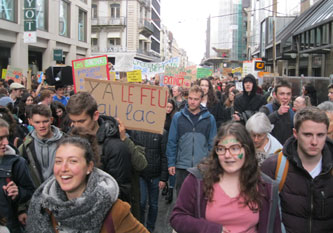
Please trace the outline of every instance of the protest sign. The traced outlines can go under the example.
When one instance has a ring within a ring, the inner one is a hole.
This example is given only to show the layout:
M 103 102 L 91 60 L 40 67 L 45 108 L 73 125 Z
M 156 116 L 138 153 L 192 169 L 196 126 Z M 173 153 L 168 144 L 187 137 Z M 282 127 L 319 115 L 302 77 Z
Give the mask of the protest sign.
M 85 78 L 85 90 L 89 92 L 96 100 L 98 105 L 98 110 L 101 114 L 121 119 L 124 123 L 127 129 L 138 130 L 161 134 L 163 133 L 164 125 L 166 114 L 166 108 L 168 97 L 168 88 L 163 87 L 130 83 L 116 82 L 106 80 L 102 80 Z
M 9 66 L 7 68 L 6 76 L 6 80 L 13 80 L 14 82 L 21 83 L 23 75 L 22 70 L 21 68 L 17 68 Z
M 141 83 L 142 81 L 142 77 L 141 70 L 137 70 L 133 71 L 127 72 L 127 81 L 130 82 L 137 82 Z
M 72 61 L 73 79 L 73 81 L 75 93 L 79 91 L 84 91 L 84 78 L 92 78 L 102 80 L 110 80 L 110 76 L 108 66 L 108 60 L 106 55 L 102 55 L 104 56 L 98 56 L 94 57 L 75 60 Z
M 1 75 L 2 79 L 4 79 L 6 78 L 6 75 L 7 69 L 2 69 L 2 77 Z
M 206 78 L 212 75 L 212 70 L 207 68 L 197 68 L 197 77 L 198 79 L 205 78 Z
M 133 59 L 133 65 L 132 70 L 141 70 L 143 79 L 148 80 L 149 80 L 157 74 L 164 73 L 165 71 L 166 66 L 173 67 L 178 67 L 180 63 L 180 61 L 179 57 L 175 57 L 163 62 L 153 63 L 154 62 L 147 63 L 149 62 L 143 62 L 139 60 Z
M 163 82 L 164 85 L 179 86 L 185 88 L 189 88 L 191 85 L 191 76 L 187 76 L 184 67 L 170 67 L 168 66 L 165 68 L 165 72 Z

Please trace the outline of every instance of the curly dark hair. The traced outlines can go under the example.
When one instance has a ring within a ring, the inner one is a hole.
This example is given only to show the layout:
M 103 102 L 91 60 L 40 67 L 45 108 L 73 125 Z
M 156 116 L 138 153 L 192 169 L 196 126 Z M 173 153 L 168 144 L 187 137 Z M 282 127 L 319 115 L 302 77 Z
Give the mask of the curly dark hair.
M 203 173 L 204 193 L 209 202 L 212 202 L 213 192 L 213 185 L 219 181 L 221 176 L 223 176 L 224 172 L 223 168 L 220 164 L 218 156 L 215 151 L 217 144 L 224 138 L 228 136 L 233 136 L 240 142 L 243 147 L 245 151 L 245 161 L 243 166 L 240 172 L 240 195 L 244 200 L 244 206 L 248 206 L 252 211 L 256 212 L 261 208 L 261 204 L 262 196 L 259 192 L 258 187 L 260 183 L 260 174 L 258 164 L 255 153 L 255 148 L 252 140 L 249 134 L 243 125 L 239 123 L 235 122 L 230 122 L 221 126 L 216 137 L 215 136 L 214 146 L 210 154 L 210 156 L 198 165 L 199 170 Z
M 208 82 L 209 87 L 208 92 L 207 107 L 210 108 L 215 106 L 218 102 L 218 100 L 214 89 L 209 79 L 207 78 L 203 78 L 199 80 L 199 84 L 198 84 L 200 87 L 201 82 L 204 80 Z

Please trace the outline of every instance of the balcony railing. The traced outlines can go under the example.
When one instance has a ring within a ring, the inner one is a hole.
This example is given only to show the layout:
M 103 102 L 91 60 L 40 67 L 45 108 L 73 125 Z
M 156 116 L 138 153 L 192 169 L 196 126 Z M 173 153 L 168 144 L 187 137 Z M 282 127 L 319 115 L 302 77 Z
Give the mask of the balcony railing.
M 93 26 L 104 25 L 121 26 L 125 26 L 126 24 L 126 17 L 112 18 L 114 17 L 99 17 L 95 18 L 92 18 L 91 21 L 91 25 Z
M 141 19 L 140 21 L 139 19 L 139 25 L 140 33 L 146 36 L 147 37 L 148 37 L 153 34 L 153 30 L 154 30 L 152 25 L 149 21 Z
M 91 49 L 92 52 L 97 52 L 106 53 L 110 52 L 115 53 L 127 52 L 127 48 L 126 48 L 119 46 L 109 46 L 109 47 L 105 49 L 101 49 L 97 46 L 92 46 Z
M 152 56 L 152 52 L 141 49 L 137 49 L 137 53 L 146 55 L 151 56 Z

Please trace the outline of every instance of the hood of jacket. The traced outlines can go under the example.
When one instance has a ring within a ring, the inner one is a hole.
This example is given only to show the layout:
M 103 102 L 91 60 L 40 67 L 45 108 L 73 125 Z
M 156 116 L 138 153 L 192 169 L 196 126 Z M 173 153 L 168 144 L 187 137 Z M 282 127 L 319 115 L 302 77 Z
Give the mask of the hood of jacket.
M 200 117 L 199 119 L 200 119 L 208 114 L 209 114 L 209 112 L 207 108 L 208 107 L 205 107 L 200 104 L 200 112 L 197 114 L 201 116 Z M 188 109 L 189 105 L 188 107 L 188 103 L 186 103 L 186 107 L 181 110 L 180 113 L 181 111 L 184 115 L 189 116 L 190 112 Z
M 53 131 L 53 136 L 51 138 L 45 139 L 40 139 L 37 135 L 36 130 L 33 130 L 31 133 L 31 137 L 33 137 L 35 141 L 41 144 L 50 144 L 59 140 L 60 140 L 63 135 L 63 133 L 56 127 L 52 125 L 51 128 L 52 133 Z
M 119 132 L 118 123 L 116 119 L 110 116 L 107 116 L 101 115 L 98 120 L 99 129 L 98 130 L 96 136 L 97 140 L 99 144 L 103 143 L 106 138 L 110 137 L 119 138 Z
M 285 143 L 283 147 L 283 154 L 287 157 L 290 162 L 295 164 L 298 168 L 304 169 L 301 161 L 298 155 L 297 148 L 297 141 L 294 137 L 290 137 Z M 332 168 L 333 164 L 332 153 L 333 155 L 333 141 L 327 138 L 324 147 L 322 151 L 322 171 L 326 171 Z
M 243 95 L 246 96 L 250 97 L 251 99 L 254 95 L 255 96 L 257 89 L 257 85 L 255 77 L 251 74 L 249 74 L 245 76 L 242 82 L 243 90 Z M 253 83 L 253 87 L 250 94 L 249 93 L 245 91 L 244 83 L 249 81 Z
M 97 233 L 101 230 L 105 217 L 118 197 L 119 193 L 119 188 L 117 183 L 113 177 L 98 168 L 94 168 L 88 178 L 85 190 L 81 196 L 72 200 L 68 200 L 65 192 L 61 189 L 54 176 L 51 177 L 46 181 L 36 190 L 30 203 L 29 211 L 29 215 L 27 223 L 27 232 L 51 232 L 52 226 L 49 214 L 44 210 L 49 210 L 53 215 L 57 221 L 61 232 L 74 232 Z

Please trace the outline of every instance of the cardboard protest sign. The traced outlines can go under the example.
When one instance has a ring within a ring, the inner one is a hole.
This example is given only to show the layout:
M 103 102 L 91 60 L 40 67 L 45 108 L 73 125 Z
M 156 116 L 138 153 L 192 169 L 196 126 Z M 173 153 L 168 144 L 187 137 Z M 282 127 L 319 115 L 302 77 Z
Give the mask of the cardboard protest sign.
M 167 66 L 165 70 L 164 78 L 163 81 L 163 85 L 179 86 L 185 88 L 190 88 L 192 76 L 191 75 L 187 75 L 186 71 L 184 67 L 171 67 Z
M 148 80 L 149 80 L 157 74 L 164 73 L 165 71 L 166 66 L 173 67 L 178 67 L 180 63 L 180 61 L 179 57 L 175 57 L 163 62 L 154 63 L 152 62 L 143 62 L 139 60 L 133 59 L 133 65 L 132 70 L 141 70 L 143 79 Z
M 2 79 L 4 79 L 6 78 L 7 69 L 2 69 L 2 77 L 1 75 Z
M 14 82 L 21 83 L 23 75 L 23 73 L 21 72 L 23 72 L 21 68 L 18 68 L 9 66 L 7 67 L 6 78 L 4 79 L 9 80 L 13 80 Z
M 197 68 L 197 77 L 198 79 L 205 78 L 206 78 L 212 75 L 212 70 L 207 68 Z
M 104 56 L 99 56 L 81 59 L 75 60 L 72 61 L 73 79 L 74 88 L 75 92 L 82 91 L 84 91 L 84 78 L 92 78 L 102 80 L 110 80 L 110 76 L 108 66 L 108 60 L 106 55 L 102 55 Z
M 137 70 L 133 71 L 127 72 L 127 81 L 130 82 L 135 82 L 139 83 L 137 82 L 141 83 L 142 81 L 142 77 L 141 70 Z
M 161 134 L 163 133 L 165 117 L 166 117 L 166 108 L 168 97 L 168 88 L 163 87 L 130 83 L 116 82 L 106 80 L 102 80 L 85 78 L 85 90 L 89 92 L 96 100 L 98 105 L 98 110 L 101 114 L 121 119 L 124 123 L 127 129 L 138 130 Z

